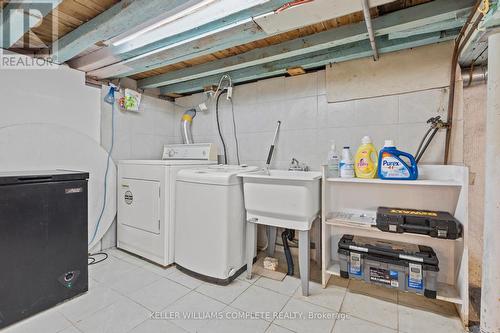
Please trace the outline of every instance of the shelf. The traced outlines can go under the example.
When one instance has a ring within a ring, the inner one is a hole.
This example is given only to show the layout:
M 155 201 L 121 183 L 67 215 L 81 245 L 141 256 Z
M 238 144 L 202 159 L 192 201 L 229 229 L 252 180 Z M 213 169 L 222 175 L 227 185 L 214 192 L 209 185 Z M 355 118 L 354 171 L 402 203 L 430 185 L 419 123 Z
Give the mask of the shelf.
M 331 265 L 327 268 L 326 272 L 332 275 L 336 276 L 340 276 L 340 264 L 338 263 L 331 263 Z
M 375 237 L 393 240 L 393 238 L 400 238 L 404 236 L 420 238 L 425 238 L 431 241 L 447 241 L 451 243 L 455 241 L 462 241 L 463 239 L 462 237 L 454 240 L 450 239 L 434 238 L 427 235 L 410 233 L 402 233 L 386 232 L 382 231 L 375 227 L 370 225 L 361 225 L 363 224 L 344 222 L 343 220 L 333 219 L 326 219 L 325 224 L 332 226 L 340 227 L 345 228 L 351 228 L 357 230 L 361 230 L 370 232 L 373 232 Z
M 452 303 L 459 304 L 463 304 L 463 300 L 462 300 L 456 287 L 445 283 L 438 283 L 438 288 L 437 295 L 436 299 Z M 328 268 L 326 269 L 326 273 L 335 276 L 340 276 L 340 267 L 339 263 L 332 262 Z
M 457 181 L 447 180 L 427 180 L 423 179 L 415 180 L 391 180 L 373 179 L 351 178 L 328 178 L 326 179 L 328 182 L 339 183 L 368 184 L 398 185 L 423 186 L 449 186 L 460 187 L 463 185 Z

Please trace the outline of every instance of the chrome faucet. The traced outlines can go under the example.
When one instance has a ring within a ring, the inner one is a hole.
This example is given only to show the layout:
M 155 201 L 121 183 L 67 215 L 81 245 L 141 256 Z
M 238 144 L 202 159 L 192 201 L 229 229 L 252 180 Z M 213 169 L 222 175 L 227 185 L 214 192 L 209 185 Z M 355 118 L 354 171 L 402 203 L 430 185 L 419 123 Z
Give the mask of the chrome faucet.
M 292 158 L 288 171 L 309 171 L 309 167 L 304 163 L 299 162 L 296 158 Z

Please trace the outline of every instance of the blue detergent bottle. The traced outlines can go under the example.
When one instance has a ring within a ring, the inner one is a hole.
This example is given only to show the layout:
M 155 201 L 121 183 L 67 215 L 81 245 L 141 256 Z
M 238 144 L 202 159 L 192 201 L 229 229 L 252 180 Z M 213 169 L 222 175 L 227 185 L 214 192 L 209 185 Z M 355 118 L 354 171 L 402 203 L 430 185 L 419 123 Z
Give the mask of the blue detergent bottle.
M 383 149 L 381 149 L 379 153 L 378 173 L 379 179 L 394 180 L 414 180 L 418 179 L 418 167 L 414 157 L 410 154 L 399 150 L 395 147 L 393 140 L 386 140 Z M 408 159 L 410 163 L 405 162 L 401 157 Z

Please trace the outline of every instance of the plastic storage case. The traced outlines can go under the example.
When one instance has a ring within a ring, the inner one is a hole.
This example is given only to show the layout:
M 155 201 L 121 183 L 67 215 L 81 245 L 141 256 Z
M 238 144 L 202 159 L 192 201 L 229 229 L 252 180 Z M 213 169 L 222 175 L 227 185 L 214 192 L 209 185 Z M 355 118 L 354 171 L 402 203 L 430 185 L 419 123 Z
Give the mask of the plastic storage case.
M 428 298 L 436 299 L 437 280 L 439 269 L 439 262 L 435 253 L 431 247 L 375 239 L 350 235 L 344 235 L 338 245 L 338 253 L 340 261 L 340 277 L 358 279 L 366 282 L 424 295 Z
M 402 233 L 406 232 L 411 233 L 428 235 L 435 238 L 452 239 L 459 239 L 462 235 L 462 224 L 450 214 L 446 212 L 405 209 L 396 208 L 378 207 L 377 212 L 376 225 L 379 230 L 387 232 Z

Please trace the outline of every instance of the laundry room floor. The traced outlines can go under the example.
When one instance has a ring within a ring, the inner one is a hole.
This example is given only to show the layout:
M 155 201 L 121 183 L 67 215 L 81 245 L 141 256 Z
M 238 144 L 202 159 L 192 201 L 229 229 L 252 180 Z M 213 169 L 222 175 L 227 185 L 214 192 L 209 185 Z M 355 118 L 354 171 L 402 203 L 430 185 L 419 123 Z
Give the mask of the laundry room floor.
M 222 287 L 202 282 L 184 274 L 174 267 L 164 269 L 119 250 L 108 250 L 109 258 L 104 262 L 90 266 L 90 290 L 87 294 L 64 303 L 52 309 L 5 329 L 2 333 L 78 333 L 115 332 L 119 333 L 196 332 L 280 333 L 299 332 L 315 333 L 330 332 L 338 333 L 367 332 L 381 333 L 398 332 L 464 332 L 459 319 L 451 304 L 426 299 L 420 296 L 404 293 L 359 282 L 332 278 L 327 288 L 323 289 L 319 284 L 311 282 L 311 294 L 308 298 L 301 295 L 300 280 L 288 276 L 281 282 L 262 277 L 255 277 L 249 282 L 243 274 L 228 286 Z

